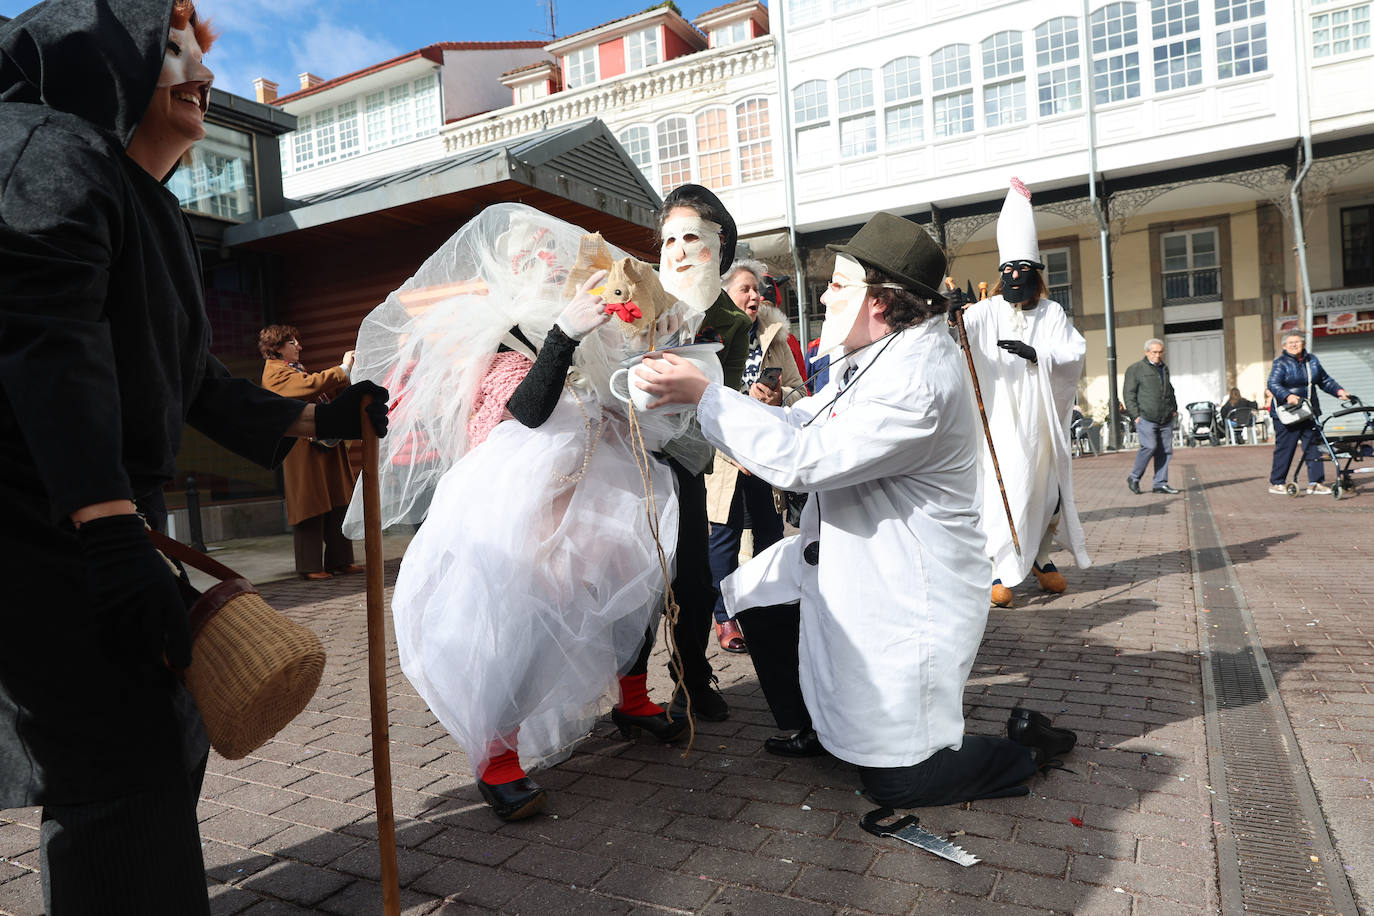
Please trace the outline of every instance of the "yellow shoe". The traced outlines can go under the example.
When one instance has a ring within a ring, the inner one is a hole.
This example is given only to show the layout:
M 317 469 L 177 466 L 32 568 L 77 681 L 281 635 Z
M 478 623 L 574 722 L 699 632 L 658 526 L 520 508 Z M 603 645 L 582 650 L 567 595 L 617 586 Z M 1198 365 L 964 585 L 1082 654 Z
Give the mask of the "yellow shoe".
M 1067 587 L 1066 578 L 1053 566 L 1047 570 L 1042 570 L 1037 566 L 1033 564 L 1032 571 L 1043 591 L 1054 593 L 1063 593 Z
M 1011 590 L 1001 583 L 997 583 L 992 586 L 991 593 L 991 602 L 993 606 L 1008 608 L 1012 607 L 1013 603 L 1013 594 Z

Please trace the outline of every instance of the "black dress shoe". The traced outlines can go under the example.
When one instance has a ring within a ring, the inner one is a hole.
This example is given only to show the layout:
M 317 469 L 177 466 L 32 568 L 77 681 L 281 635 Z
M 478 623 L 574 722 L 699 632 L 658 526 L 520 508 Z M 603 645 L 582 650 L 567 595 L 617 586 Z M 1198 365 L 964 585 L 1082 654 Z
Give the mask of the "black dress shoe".
M 689 690 L 692 714 L 695 718 L 711 722 L 725 721 L 729 716 L 729 707 L 725 699 L 708 683 Z M 674 718 L 687 718 L 687 697 L 680 686 L 674 693 L 670 706 L 670 710 Z
M 478 779 L 477 784 L 480 794 L 496 815 L 506 821 L 514 821 L 530 817 L 543 811 L 546 805 L 547 795 L 546 790 L 527 777 L 512 782 L 492 785 Z
M 666 711 L 650 716 L 637 716 L 626 713 L 615 707 L 611 713 L 612 720 L 623 737 L 633 740 L 642 731 L 663 742 L 669 742 L 679 737 L 687 731 L 689 723 L 685 715 L 675 715 L 670 723 Z
M 781 756 L 797 758 L 820 756 L 828 753 L 822 745 L 814 729 L 804 729 L 790 736 L 779 735 L 765 739 L 764 747 L 767 752 Z
M 1128 475 L 1127 482 L 1128 489 L 1133 493 L 1139 495 L 1141 491 L 1138 480 Z
M 1032 750 L 1037 765 L 1043 765 L 1071 751 L 1076 745 L 1077 736 L 1073 731 L 1052 726 L 1050 719 L 1042 714 L 1017 706 L 1012 711 L 1007 723 L 1007 734 L 1010 739 Z
M 1174 495 L 1181 493 L 1182 491 L 1166 484 L 1164 485 L 1156 486 L 1152 489 L 1152 493 Z

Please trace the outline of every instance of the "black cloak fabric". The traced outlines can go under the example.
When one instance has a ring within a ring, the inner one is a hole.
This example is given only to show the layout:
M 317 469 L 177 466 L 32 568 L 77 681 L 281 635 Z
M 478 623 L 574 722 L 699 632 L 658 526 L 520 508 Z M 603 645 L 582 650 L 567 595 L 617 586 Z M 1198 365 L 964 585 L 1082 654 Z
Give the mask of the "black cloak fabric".
M 259 464 L 275 466 L 295 441 L 281 436 L 305 406 L 235 378 L 211 355 L 198 250 L 176 198 L 123 152 L 153 94 L 167 42 L 173 0 L 47 0 L 0 27 L 0 504 L 5 508 L 0 537 L 0 807 L 90 801 L 122 796 L 162 782 L 183 756 L 204 752 L 197 714 L 172 676 L 140 677 L 99 638 L 89 605 L 85 570 L 68 514 L 91 503 L 132 497 L 160 528 L 162 488 L 171 477 L 184 423 Z

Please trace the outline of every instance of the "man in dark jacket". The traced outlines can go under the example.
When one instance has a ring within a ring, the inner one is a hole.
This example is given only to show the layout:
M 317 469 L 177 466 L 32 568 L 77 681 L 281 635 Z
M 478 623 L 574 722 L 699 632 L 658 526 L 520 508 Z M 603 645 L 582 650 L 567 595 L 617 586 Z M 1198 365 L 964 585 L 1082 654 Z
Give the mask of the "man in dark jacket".
M 229 373 L 211 354 L 198 251 L 188 222 L 163 182 L 203 131 L 212 76 L 199 59 L 213 36 L 198 24 L 191 3 L 168 0 L 48 0 L 0 26 L 0 501 L 9 516 L 0 533 L 7 592 L 0 610 L 0 808 L 42 804 L 41 866 L 47 914 L 208 914 L 196 805 L 208 748 L 198 709 L 174 672 L 192 661 L 186 601 L 194 595 L 152 546 L 144 528 L 165 522 L 162 488 L 171 477 L 185 423 L 265 467 L 279 462 L 298 435 L 357 436 L 361 391 L 345 392 L 326 409 L 279 397 Z
M 719 355 L 727 387 L 739 388 L 748 355 L 750 321 L 721 288 L 721 276 L 733 263 L 737 237 L 736 223 L 716 195 L 701 185 L 685 184 L 668 193 L 659 212 L 661 247 L 660 276 L 665 289 L 704 314 L 698 330 L 698 341 L 721 341 Z M 705 475 L 716 454 L 693 421 L 687 433 L 664 446 L 678 485 L 680 515 L 676 551 L 677 572 L 671 586 L 680 610 L 672 635 L 677 655 L 669 665 L 671 675 L 680 662 L 683 688 L 674 694 L 672 711 L 675 716 L 687 713 L 689 698 L 692 716 L 718 722 L 729 717 L 729 705 L 712 686 L 714 675 L 705 653 L 714 618 L 717 591 L 712 583 L 708 546 L 710 525 L 707 512 Z
M 1269 493 L 1286 494 L 1285 480 L 1295 452 L 1301 444 L 1309 482 L 1307 493 L 1311 495 L 1331 494 L 1331 490 L 1324 483 L 1325 471 L 1318 444 L 1318 418 L 1322 415 L 1317 389 L 1344 399 L 1349 395 L 1324 369 L 1315 355 L 1305 352 L 1305 337 L 1298 333 L 1288 333 L 1282 341 L 1282 353 L 1273 361 L 1267 387 L 1277 404 L 1296 406 L 1305 399 L 1310 402 L 1313 416 L 1290 426 L 1279 421 L 1275 412 L 1275 445 L 1271 470 Z
M 1135 425 L 1140 446 L 1131 472 L 1127 480 L 1128 487 L 1133 493 L 1140 494 L 1139 482 L 1153 456 L 1154 462 L 1153 493 L 1174 494 L 1181 492 L 1168 484 L 1168 466 L 1172 455 L 1173 426 L 1177 413 L 1177 403 L 1168 368 L 1163 359 L 1164 345 L 1161 340 L 1153 338 L 1146 342 L 1144 358 L 1126 369 L 1123 395 L 1127 414 Z

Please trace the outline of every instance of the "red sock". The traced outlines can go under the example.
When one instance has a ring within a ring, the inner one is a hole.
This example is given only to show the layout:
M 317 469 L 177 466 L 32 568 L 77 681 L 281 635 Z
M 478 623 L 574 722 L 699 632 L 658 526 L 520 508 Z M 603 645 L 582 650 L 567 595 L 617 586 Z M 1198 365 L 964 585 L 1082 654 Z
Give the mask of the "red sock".
M 526 777 L 526 773 L 520 766 L 517 750 L 511 749 L 490 758 L 486 767 L 479 777 L 484 782 L 490 785 L 498 785 L 513 782 Z
M 619 709 L 626 714 L 636 716 L 655 716 L 664 712 L 663 708 L 650 700 L 647 691 L 647 674 L 629 676 L 620 676 L 619 683 L 621 698 Z

